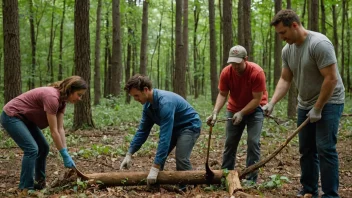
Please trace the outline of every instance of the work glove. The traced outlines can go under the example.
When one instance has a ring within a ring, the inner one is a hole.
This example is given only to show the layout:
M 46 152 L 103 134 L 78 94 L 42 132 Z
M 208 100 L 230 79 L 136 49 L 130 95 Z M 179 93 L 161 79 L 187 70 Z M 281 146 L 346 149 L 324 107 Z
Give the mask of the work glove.
M 268 103 L 262 107 L 262 111 L 263 110 L 265 115 L 270 115 L 272 112 L 274 108 L 274 104 L 270 102 Z
M 159 173 L 159 169 L 152 166 L 148 175 L 147 180 L 147 185 L 151 185 L 156 183 L 158 174 Z
M 217 113 L 217 111 L 213 111 L 212 115 L 211 115 L 207 118 L 207 122 L 206 120 L 208 126 L 214 126 L 216 122 L 217 118 L 218 111 Z
M 317 122 L 317 121 L 321 119 L 322 115 L 321 117 L 322 109 L 318 109 L 314 107 L 305 115 L 308 117 L 309 117 L 311 123 Z
M 67 150 L 67 148 L 63 148 L 59 151 L 62 157 L 64 162 L 64 166 L 67 168 L 71 168 L 75 167 L 75 164 L 73 160 L 69 154 Z
M 124 168 L 129 169 L 131 162 L 131 153 L 127 153 L 125 157 L 120 166 L 120 170 L 122 170 Z
M 233 125 L 237 125 L 242 121 L 243 117 L 243 116 L 242 112 L 238 112 L 234 114 L 232 119 Z

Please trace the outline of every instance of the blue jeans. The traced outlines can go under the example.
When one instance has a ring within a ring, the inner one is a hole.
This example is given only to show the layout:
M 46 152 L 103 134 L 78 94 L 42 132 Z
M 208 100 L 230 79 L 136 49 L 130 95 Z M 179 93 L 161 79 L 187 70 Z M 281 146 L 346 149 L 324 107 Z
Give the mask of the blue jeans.
M 172 136 L 168 153 L 169 153 L 176 147 L 175 153 L 176 159 L 176 169 L 177 171 L 181 171 L 192 170 L 192 166 L 190 162 L 190 156 L 194 146 L 200 134 L 200 129 L 193 129 L 195 130 L 187 129 L 181 129 L 180 131 L 174 132 Z M 164 163 L 161 167 L 162 171 L 164 167 Z
M 339 197 L 338 193 L 339 181 L 339 166 L 338 155 L 336 149 L 337 137 L 339 122 L 344 106 L 344 104 L 326 104 L 322 111 L 322 119 L 314 123 L 309 123 L 303 128 L 299 134 L 299 151 L 301 155 L 300 159 L 301 171 L 301 177 L 300 181 L 303 187 L 303 191 L 306 193 L 310 193 L 318 197 L 318 186 L 319 172 L 320 170 L 322 189 L 324 193 L 323 197 Z M 297 125 L 299 125 L 307 118 L 306 114 L 310 111 L 306 110 L 298 109 L 298 116 Z
M 244 116 L 242 121 L 237 125 L 233 125 L 232 121 L 227 121 L 226 130 L 225 151 L 224 149 L 223 156 L 222 169 L 233 170 L 235 166 L 235 162 L 238 145 L 244 130 L 245 126 L 247 126 L 247 131 L 248 135 L 247 140 L 247 154 L 246 165 L 247 167 L 254 164 L 259 161 L 260 157 L 260 139 L 262 127 L 263 125 L 264 115 L 261 107 L 257 107 L 253 113 Z M 247 179 L 256 182 L 258 175 L 258 171 L 254 171 L 247 176 Z M 227 111 L 227 118 L 233 118 L 234 113 Z
M 22 161 L 22 167 L 21 171 L 19 189 L 33 189 L 34 185 L 34 176 L 36 181 L 46 180 L 45 179 L 46 158 L 49 152 L 49 145 L 46 140 L 42 132 L 35 124 L 31 123 L 25 124 L 20 118 L 8 116 L 3 110 L 0 120 L 2 125 L 7 132 L 16 143 L 23 151 L 24 153 Z

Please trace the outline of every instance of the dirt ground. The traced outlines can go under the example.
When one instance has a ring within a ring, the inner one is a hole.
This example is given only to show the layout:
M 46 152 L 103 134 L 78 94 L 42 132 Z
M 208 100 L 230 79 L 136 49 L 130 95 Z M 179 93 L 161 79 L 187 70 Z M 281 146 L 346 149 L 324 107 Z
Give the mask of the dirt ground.
M 120 187 L 122 186 L 100 188 L 96 185 L 89 185 L 85 186 L 79 180 L 54 187 L 61 180 L 68 171 L 63 165 L 60 158 L 56 153 L 56 149 L 51 145 L 51 152 L 48 157 L 47 162 L 47 181 L 48 187 L 44 190 L 38 192 L 37 197 L 50 197 L 54 198 L 61 197 L 195 197 L 199 198 L 204 197 L 231 197 L 223 187 L 216 185 L 212 186 L 206 185 L 199 185 L 191 189 L 184 193 L 173 190 L 172 186 L 162 186 L 158 189 L 151 190 L 144 186 Z M 294 197 L 300 187 L 299 179 L 300 175 L 298 145 L 297 138 L 294 138 L 284 150 L 262 168 L 260 170 L 257 187 L 245 187 L 243 191 L 256 197 Z M 14 146 L 13 147 L 0 149 L 0 197 L 17 197 L 16 190 L 18 185 L 21 165 L 22 152 L 18 147 Z M 339 190 L 340 196 L 345 198 L 352 197 L 352 142 L 351 131 L 350 130 L 340 130 L 337 148 L 339 153 L 340 165 L 340 186 Z M 78 136 L 78 144 L 69 147 L 70 152 L 78 152 L 83 148 L 89 148 L 94 144 L 103 144 L 103 140 L 108 138 L 110 142 L 104 144 L 110 145 L 115 148 L 119 145 L 123 145 L 128 146 L 129 142 L 125 140 L 126 131 L 118 127 L 108 129 L 101 131 L 95 130 L 70 132 L 69 135 L 74 134 Z M 103 155 L 87 158 L 78 155 L 73 158 L 77 166 L 83 173 L 115 172 L 119 171 L 120 162 L 123 160 L 123 156 L 111 155 Z M 261 140 L 262 158 L 266 157 L 280 145 L 284 141 L 288 134 L 295 130 L 295 125 L 291 122 L 287 123 L 283 123 L 282 126 L 266 131 Z M 219 129 L 215 127 L 212 137 L 212 142 L 210 154 L 210 160 L 211 168 L 215 170 L 220 170 L 224 140 L 223 129 Z M 206 146 L 208 134 L 207 127 L 202 127 L 204 128 L 193 152 L 191 158 L 193 169 L 198 170 L 205 170 Z M 133 156 L 132 166 L 129 171 L 148 171 L 153 162 L 154 155 L 156 149 L 152 149 L 149 154 L 138 154 Z M 236 167 L 240 170 L 244 170 L 246 154 L 246 143 L 242 141 L 238 151 Z M 275 174 L 287 177 L 290 181 L 279 180 L 280 187 L 270 187 L 266 185 L 271 180 L 270 176 Z M 165 170 L 175 170 L 175 164 L 174 153 L 171 153 L 166 162 Z M 285 132 L 278 133 L 270 132 L 270 130 L 275 130 L 279 131 L 285 128 Z M 157 141 L 157 136 L 152 137 Z M 245 136 L 241 138 L 245 140 Z M 341 124 L 344 124 L 343 119 Z

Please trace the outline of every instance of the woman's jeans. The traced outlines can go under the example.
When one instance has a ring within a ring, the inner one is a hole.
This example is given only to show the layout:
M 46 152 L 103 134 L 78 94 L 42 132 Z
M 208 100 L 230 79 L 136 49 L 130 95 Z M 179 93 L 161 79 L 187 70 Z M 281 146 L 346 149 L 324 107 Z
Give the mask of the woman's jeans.
M 238 145 L 240 140 L 246 125 L 247 127 L 247 131 L 248 135 L 247 140 L 247 154 L 246 165 L 247 167 L 254 164 L 259 161 L 260 157 L 260 138 L 263 124 L 264 116 L 263 112 L 261 107 L 257 107 L 253 113 L 244 116 L 241 122 L 237 125 L 233 125 L 232 121 L 227 121 L 226 130 L 226 136 L 225 149 L 223 153 L 223 157 L 222 168 L 223 169 L 233 170 L 235 166 L 235 162 Z M 258 175 L 258 171 L 255 171 L 247 176 L 247 179 L 256 182 Z M 233 118 L 234 113 L 227 111 L 227 118 Z
M 299 151 L 301 155 L 300 159 L 301 171 L 301 177 L 300 181 L 303 186 L 303 191 L 306 193 L 310 193 L 316 196 L 318 195 L 318 186 L 319 172 L 320 170 L 322 190 L 324 193 L 323 197 L 339 197 L 338 193 L 339 181 L 339 166 L 338 155 L 336 149 L 337 137 L 339 122 L 344 106 L 344 104 L 326 104 L 322 111 L 322 119 L 314 123 L 309 123 L 299 132 Z M 310 110 L 306 110 L 298 109 L 298 116 L 297 125 L 301 125 L 307 117 L 306 115 Z
M 26 125 L 22 120 L 16 117 L 9 117 L 3 110 L 0 120 L 2 125 L 7 132 L 16 143 L 23 151 L 24 153 L 22 161 L 22 169 L 21 171 L 19 189 L 33 189 L 34 185 L 34 174 L 36 181 L 40 181 L 45 180 L 45 176 L 46 158 L 49 152 L 49 145 L 44 136 L 42 132 L 37 126 L 32 123 Z

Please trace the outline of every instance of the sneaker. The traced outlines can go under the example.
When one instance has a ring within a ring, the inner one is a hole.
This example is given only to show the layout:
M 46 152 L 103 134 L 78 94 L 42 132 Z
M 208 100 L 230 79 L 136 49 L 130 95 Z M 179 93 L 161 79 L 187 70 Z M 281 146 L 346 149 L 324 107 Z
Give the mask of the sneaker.
M 34 184 L 34 189 L 37 190 L 41 190 L 45 188 L 46 187 L 46 183 L 44 178 L 43 180 L 35 181 Z
M 318 198 L 318 195 L 313 195 L 312 193 L 308 193 L 306 192 L 302 189 L 297 193 L 296 197 L 303 198 Z

